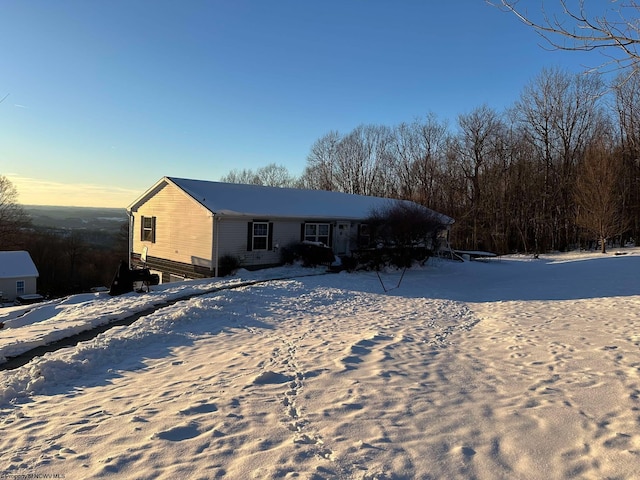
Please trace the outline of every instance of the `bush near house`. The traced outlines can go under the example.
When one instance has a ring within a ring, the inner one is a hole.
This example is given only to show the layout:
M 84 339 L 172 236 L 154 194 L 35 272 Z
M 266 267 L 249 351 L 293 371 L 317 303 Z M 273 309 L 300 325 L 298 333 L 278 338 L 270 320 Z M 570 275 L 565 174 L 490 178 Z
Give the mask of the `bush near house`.
M 218 275 L 222 277 L 234 274 L 241 266 L 241 262 L 239 258 L 235 256 L 231 255 L 224 255 L 219 259 L 218 270 Z
M 323 244 L 314 242 L 302 242 L 291 244 L 281 249 L 281 261 L 285 264 L 292 264 L 300 261 L 306 267 L 312 267 L 320 265 L 329 265 L 334 262 L 335 256 L 332 249 Z
M 386 267 L 407 268 L 417 263 L 422 265 L 434 254 L 430 248 L 420 247 L 392 246 L 366 249 L 361 249 L 352 253 L 352 261 L 343 262 L 344 267 L 351 270 L 380 270 Z
M 446 227 L 438 215 L 416 204 L 404 203 L 396 203 L 383 210 L 374 211 L 367 220 L 371 234 L 371 246 L 354 252 L 354 258 L 357 268 L 373 270 L 378 270 L 386 266 L 391 266 L 401 268 L 409 267 L 416 262 L 423 263 L 439 249 L 439 233 Z

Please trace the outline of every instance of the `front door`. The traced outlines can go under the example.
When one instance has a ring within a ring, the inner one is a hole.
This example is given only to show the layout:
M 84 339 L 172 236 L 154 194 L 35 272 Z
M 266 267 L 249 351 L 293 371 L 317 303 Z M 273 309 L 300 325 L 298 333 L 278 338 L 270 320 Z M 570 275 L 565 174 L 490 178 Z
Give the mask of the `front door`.
M 334 239 L 333 250 L 336 255 L 346 255 L 348 252 L 350 232 L 350 222 L 337 222 L 336 227 L 334 231 Z

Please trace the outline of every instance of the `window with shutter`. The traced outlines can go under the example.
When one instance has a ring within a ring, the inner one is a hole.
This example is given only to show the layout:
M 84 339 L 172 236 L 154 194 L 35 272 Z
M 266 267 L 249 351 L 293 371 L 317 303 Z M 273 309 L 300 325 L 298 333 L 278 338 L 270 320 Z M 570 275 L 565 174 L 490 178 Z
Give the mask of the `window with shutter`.
M 141 240 L 150 242 L 155 243 L 156 235 L 156 217 L 149 217 L 141 216 Z
M 252 231 L 252 246 L 253 250 L 267 250 L 270 236 L 269 231 L 269 222 L 253 222 Z

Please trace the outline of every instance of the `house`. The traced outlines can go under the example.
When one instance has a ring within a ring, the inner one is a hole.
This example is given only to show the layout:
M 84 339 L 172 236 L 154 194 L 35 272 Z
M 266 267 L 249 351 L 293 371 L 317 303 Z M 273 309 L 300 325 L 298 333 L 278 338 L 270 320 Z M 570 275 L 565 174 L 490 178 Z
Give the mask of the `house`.
M 0 251 L 0 301 L 13 301 L 19 296 L 32 295 L 36 293 L 37 278 L 39 277 L 39 273 L 29 253 L 25 251 Z
M 180 279 L 218 276 L 220 259 L 225 256 L 237 257 L 245 268 L 259 268 L 280 264 L 280 248 L 302 241 L 320 242 L 331 247 L 336 255 L 347 255 L 360 244 L 367 242 L 367 228 L 363 223 L 375 209 L 382 209 L 399 200 L 324 191 L 236 184 L 168 177 L 163 177 L 127 207 L 130 224 L 130 259 L 133 266 L 144 264 L 154 272 L 159 274 L 163 283 Z M 443 222 L 448 225 L 454 221 L 441 214 Z

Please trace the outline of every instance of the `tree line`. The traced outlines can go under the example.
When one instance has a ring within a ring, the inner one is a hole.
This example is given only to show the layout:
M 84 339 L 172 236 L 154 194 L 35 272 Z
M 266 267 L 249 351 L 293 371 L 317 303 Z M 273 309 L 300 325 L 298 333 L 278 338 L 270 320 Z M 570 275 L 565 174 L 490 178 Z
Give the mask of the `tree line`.
M 34 226 L 29 216 L 18 202 L 18 192 L 14 185 L 4 176 L 0 174 L 0 250 L 25 250 L 29 252 L 39 272 L 38 291 L 46 296 L 57 297 L 70 294 L 89 291 L 92 287 L 109 286 L 121 259 L 128 258 L 128 223 L 124 223 L 117 234 L 79 230 L 68 230 L 64 231 Z
M 96 232 L 77 230 L 71 230 L 61 234 L 46 228 L 36 228 L 32 226 L 28 228 L 28 235 L 23 235 L 22 240 L 16 247 L 29 252 L 39 272 L 38 292 L 46 296 L 57 297 L 90 291 L 94 287 L 110 287 L 120 261 L 128 257 L 128 225 L 124 222 L 119 234 L 108 234 L 100 232 L 101 239 L 99 243 L 92 239 Z
M 459 116 L 453 127 L 433 114 L 396 126 L 362 125 L 345 134 L 333 130 L 315 141 L 310 149 L 301 177 L 291 176 L 285 167 L 272 164 L 257 170 L 232 170 L 222 181 L 327 190 L 411 200 L 456 219 L 450 243 L 460 249 L 486 249 L 500 253 L 515 252 L 539 252 L 592 246 L 614 240 L 625 242 L 638 237 L 640 225 L 640 78 L 626 75 L 608 87 L 597 73 L 570 74 L 558 67 L 544 70 L 523 89 L 518 101 L 501 113 L 485 104 Z

